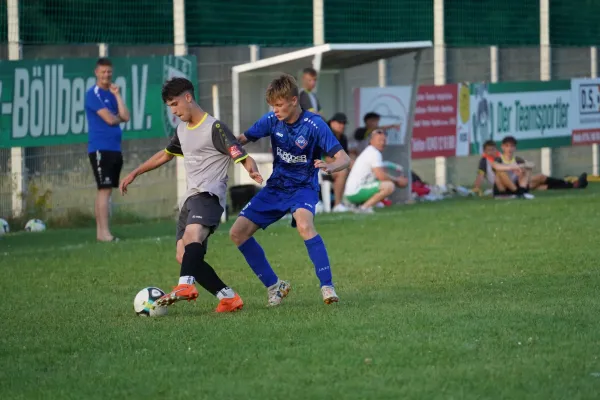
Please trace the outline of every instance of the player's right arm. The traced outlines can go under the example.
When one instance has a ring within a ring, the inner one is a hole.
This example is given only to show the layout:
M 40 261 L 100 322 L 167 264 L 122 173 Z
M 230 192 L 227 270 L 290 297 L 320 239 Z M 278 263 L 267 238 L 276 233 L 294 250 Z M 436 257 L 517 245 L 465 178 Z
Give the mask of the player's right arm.
M 102 100 L 97 93 L 93 90 L 89 90 L 86 95 L 85 104 L 86 102 L 86 107 L 96 113 L 103 121 L 109 125 L 114 126 L 119 125 L 122 121 L 120 117 L 113 114 L 104 104 Z
M 242 134 L 239 135 L 237 139 L 239 143 L 243 146 L 249 142 L 254 142 L 264 137 L 270 136 L 273 125 L 276 119 L 273 112 L 269 112 L 262 117 L 257 121 L 247 130 Z
M 373 153 L 373 157 L 370 161 L 371 169 L 377 180 L 381 182 L 386 181 L 390 181 L 399 186 L 403 186 L 403 184 L 406 178 L 402 176 L 394 177 L 388 174 L 386 168 L 386 164 L 383 160 L 381 153 L 377 152 L 378 153 Z
M 181 150 L 181 146 L 176 131 L 168 146 L 163 150 L 159 151 L 135 169 L 121 181 L 119 188 L 122 195 L 126 194 L 128 185 L 134 181 L 136 177 L 155 169 L 172 160 L 176 156 L 184 157 Z
M 402 176 L 394 177 L 388 174 L 383 166 L 379 166 L 375 167 L 372 167 L 372 170 L 377 180 L 381 182 L 386 181 L 390 181 L 397 185 L 402 186 L 403 186 L 402 182 L 406 179 Z

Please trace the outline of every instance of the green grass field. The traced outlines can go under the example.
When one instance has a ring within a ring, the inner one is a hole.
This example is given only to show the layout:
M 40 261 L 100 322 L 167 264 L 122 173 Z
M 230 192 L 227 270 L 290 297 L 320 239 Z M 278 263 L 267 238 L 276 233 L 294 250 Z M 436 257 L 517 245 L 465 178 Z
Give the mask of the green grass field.
M 372 216 L 336 215 L 318 216 L 317 227 L 327 244 L 340 304 L 324 306 L 312 266 L 300 236 L 283 221 L 257 235 L 277 273 L 294 285 L 289 298 L 277 309 L 266 309 L 266 291 L 227 236 L 228 226 L 222 226 L 211 240 L 207 259 L 246 302 L 241 313 L 215 315 L 216 299 L 202 291 L 197 303 L 177 303 L 164 318 L 136 318 L 132 308 L 133 296 L 146 285 L 168 290 L 177 282 L 179 269 L 175 260 L 174 221 L 118 226 L 113 231 L 125 240 L 116 244 L 94 244 L 94 229 L 58 230 L 37 234 L 19 233 L 0 238 L 0 289 L 4 301 L 0 311 L 0 399 L 216 399 L 592 399 L 600 397 L 600 295 L 598 236 L 600 229 L 600 188 L 592 184 L 587 190 L 545 193 L 532 201 L 470 199 L 392 208 Z

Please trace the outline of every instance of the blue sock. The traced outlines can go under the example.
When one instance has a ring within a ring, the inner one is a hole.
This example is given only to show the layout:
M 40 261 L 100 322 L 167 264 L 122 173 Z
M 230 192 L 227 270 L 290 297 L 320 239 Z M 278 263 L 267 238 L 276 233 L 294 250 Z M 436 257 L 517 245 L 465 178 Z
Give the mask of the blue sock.
M 323 240 L 319 234 L 311 239 L 305 241 L 309 256 L 315 267 L 316 274 L 320 282 L 321 286 L 326 286 L 324 285 L 332 286 L 332 275 L 328 255 Z
M 277 283 L 278 277 L 272 269 L 266 257 L 263 249 L 253 237 L 251 238 L 238 247 L 238 248 L 244 256 L 247 262 L 253 271 L 265 286 L 265 287 L 269 287 Z

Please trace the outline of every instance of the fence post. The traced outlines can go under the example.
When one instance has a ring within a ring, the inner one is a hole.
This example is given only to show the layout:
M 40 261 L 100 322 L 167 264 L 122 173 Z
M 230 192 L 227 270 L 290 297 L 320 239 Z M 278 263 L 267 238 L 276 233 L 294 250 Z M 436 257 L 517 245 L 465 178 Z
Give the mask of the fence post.
M 99 43 L 98 45 L 99 53 L 99 57 L 108 57 L 109 55 L 109 45 L 106 43 Z
M 26 189 L 26 172 L 25 165 L 24 148 L 20 147 L 13 147 L 11 150 L 11 164 L 12 186 L 12 213 L 14 218 L 22 215 L 24 206 L 24 197 Z M 6 4 L 8 20 L 8 56 L 9 60 L 22 60 L 22 48 L 20 38 L 19 4 L 18 0 L 7 0 Z
M 444 23 L 444 0 L 434 0 L 434 85 L 446 85 L 446 55 Z M 435 184 L 441 186 L 447 184 L 447 173 L 448 169 L 446 157 L 435 157 Z
M 313 45 L 321 45 L 325 43 L 324 20 L 324 0 L 313 0 Z
M 597 47 L 593 46 L 590 49 L 590 73 L 591 71 L 590 78 L 598 78 L 598 72 L 597 68 L 598 66 L 597 51 Z M 600 174 L 599 168 L 599 146 L 597 142 L 592 145 L 592 156 L 593 160 L 592 169 L 592 175 L 597 176 Z
M 183 56 L 187 55 L 187 47 L 185 25 L 185 0 L 173 0 L 173 17 L 174 39 L 174 56 Z M 185 169 L 183 157 L 176 157 L 176 170 L 177 192 L 177 197 L 178 201 L 185 193 L 187 188 Z M 197 85 L 196 81 L 194 84 Z
M 550 7 L 549 0 L 540 0 L 540 81 L 547 81 L 551 80 L 551 60 L 550 27 Z M 552 173 L 552 149 L 547 147 L 541 148 L 541 173 L 549 177 Z

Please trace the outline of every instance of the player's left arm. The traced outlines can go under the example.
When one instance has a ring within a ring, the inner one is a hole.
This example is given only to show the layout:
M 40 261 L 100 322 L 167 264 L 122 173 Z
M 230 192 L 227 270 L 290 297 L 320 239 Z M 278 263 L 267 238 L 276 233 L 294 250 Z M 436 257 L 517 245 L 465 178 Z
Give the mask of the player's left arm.
M 318 129 L 317 135 L 318 139 L 318 145 L 326 155 L 333 158 L 332 162 L 328 163 L 322 160 L 314 160 L 314 164 L 315 168 L 318 168 L 329 174 L 346 169 L 350 166 L 350 158 L 337 139 L 327 124 L 319 117 L 320 122 L 317 123 Z
M 226 125 L 219 121 L 214 121 L 212 128 L 212 138 L 213 144 L 218 151 L 231 157 L 235 163 L 241 163 L 248 172 L 250 177 L 258 183 L 261 184 L 263 180 L 258 170 L 257 164 L 254 159 L 250 157 L 239 141 L 235 137 L 231 131 Z

